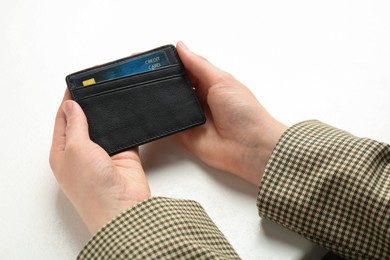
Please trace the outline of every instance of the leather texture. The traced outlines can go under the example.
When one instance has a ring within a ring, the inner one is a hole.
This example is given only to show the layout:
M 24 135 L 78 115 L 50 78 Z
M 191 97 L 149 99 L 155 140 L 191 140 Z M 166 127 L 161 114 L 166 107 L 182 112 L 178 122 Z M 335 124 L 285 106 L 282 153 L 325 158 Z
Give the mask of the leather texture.
M 90 138 L 112 155 L 125 150 L 204 123 L 206 119 L 182 64 L 173 45 L 167 45 L 132 57 L 131 58 L 162 50 L 166 53 L 170 61 L 170 65 L 163 68 L 99 83 L 95 85 L 86 87 L 79 87 L 74 84 L 74 79 L 95 70 L 100 70 L 124 60 L 123 59 L 71 74 L 66 79 L 68 87 L 74 100 L 78 102 L 86 115 L 88 121 Z

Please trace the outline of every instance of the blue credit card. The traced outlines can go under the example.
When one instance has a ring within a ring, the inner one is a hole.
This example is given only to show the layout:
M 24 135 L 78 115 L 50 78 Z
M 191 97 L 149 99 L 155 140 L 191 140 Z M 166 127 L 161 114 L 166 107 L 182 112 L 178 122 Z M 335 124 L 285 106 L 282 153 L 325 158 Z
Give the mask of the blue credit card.
M 130 58 L 112 66 L 104 70 L 93 72 L 95 73 L 89 74 L 87 78 L 81 79 L 82 86 L 88 86 L 96 84 L 102 82 L 123 77 L 153 70 L 161 68 L 170 65 L 169 59 L 164 51 L 158 51 L 156 52 L 147 54 L 142 56 L 142 55 L 135 58 Z

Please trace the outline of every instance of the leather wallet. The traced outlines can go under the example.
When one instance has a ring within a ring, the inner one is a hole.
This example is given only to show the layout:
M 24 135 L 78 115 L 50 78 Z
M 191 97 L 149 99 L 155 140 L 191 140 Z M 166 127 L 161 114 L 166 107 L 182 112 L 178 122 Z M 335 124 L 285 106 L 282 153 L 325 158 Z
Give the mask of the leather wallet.
M 67 85 L 73 99 L 80 104 L 87 118 L 91 140 L 98 144 L 111 155 L 180 131 L 203 124 L 206 120 L 193 88 L 188 78 L 183 65 L 173 45 L 167 45 L 129 57 L 87 69 L 66 76 Z

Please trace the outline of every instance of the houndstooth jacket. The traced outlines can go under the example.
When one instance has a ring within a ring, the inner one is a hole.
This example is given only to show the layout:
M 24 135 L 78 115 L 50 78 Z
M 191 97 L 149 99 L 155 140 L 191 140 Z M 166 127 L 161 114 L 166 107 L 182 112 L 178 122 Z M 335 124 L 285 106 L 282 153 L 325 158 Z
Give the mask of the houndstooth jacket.
M 358 138 L 348 133 L 317 121 L 306 121 L 289 128 L 279 141 L 271 156 L 260 184 L 257 205 L 260 217 L 271 220 L 344 257 L 352 259 L 390 259 L 390 145 L 363 138 Z M 199 204 L 193 201 L 154 197 L 128 209 L 105 226 L 88 242 L 79 254 L 78 259 L 240 259 L 235 251 Z

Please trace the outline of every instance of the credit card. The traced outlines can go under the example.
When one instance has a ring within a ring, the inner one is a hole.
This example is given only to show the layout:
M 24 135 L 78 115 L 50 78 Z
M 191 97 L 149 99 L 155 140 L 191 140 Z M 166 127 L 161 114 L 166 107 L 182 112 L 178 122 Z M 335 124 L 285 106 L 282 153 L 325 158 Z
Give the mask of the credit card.
M 76 86 L 91 86 L 98 83 L 127 76 L 149 71 L 161 68 L 170 65 L 169 59 L 164 51 L 158 51 L 156 52 L 147 54 L 142 56 L 142 55 L 135 58 L 131 57 L 119 63 L 113 64 L 112 66 L 100 71 L 95 71 L 76 80 Z

